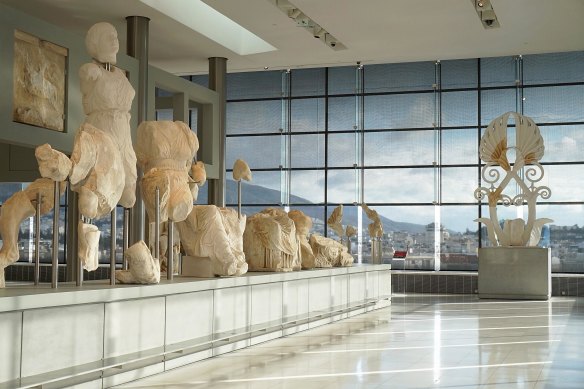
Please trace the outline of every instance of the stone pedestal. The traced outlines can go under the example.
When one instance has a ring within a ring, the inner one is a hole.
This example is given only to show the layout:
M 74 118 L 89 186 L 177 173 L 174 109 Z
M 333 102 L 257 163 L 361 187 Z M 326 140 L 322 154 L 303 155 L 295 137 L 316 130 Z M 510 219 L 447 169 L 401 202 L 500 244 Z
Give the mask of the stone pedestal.
M 374 264 L 381 264 L 382 262 L 382 254 L 381 241 L 378 239 L 373 238 L 371 244 L 371 263 Z
M 549 248 L 529 247 L 493 247 L 479 249 L 478 290 L 479 298 L 526 299 L 547 300 L 551 295 L 551 252 Z
M 182 256 L 182 264 L 181 275 L 187 277 L 210 278 L 216 277 L 214 276 L 211 259 L 208 257 Z

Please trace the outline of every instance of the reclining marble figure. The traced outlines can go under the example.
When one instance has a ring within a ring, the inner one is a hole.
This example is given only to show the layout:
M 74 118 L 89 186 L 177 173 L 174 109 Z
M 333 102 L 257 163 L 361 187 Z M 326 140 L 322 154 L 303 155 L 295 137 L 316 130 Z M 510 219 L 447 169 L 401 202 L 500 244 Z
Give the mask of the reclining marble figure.
M 5 287 L 5 278 L 4 269 L 19 259 L 18 240 L 20 225 L 25 219 L 36 215 L 36 209 L 33 203 L 36 204 L 37 194 L 41 194 L 41 199 L 40 214 L 43 215 L 51 211 L 54 206 L 54 182 L 47 178 L 41 178 L 36 180 L 24 189 L 13 194 L 10 198 L 6 200 L 0 209 L 0 235 L 2 238 L 2 247 L 0 250 L 0 287 Z M 64 182 L 60 182 L 60 195 L 64 193 L 66 186 Z
M 246 259 L 249 266 L 249 271 L 292 271 L 301 269 L 301 263 L 298 254 L 298 239 L 296 235 L 296 229 L 293 221 L 284 210 L 273 208 L 268 208 L 248 218 L 246 227 L 243 236 L 243 245 Z
M 315 256 L 315 267 L 318 268 L 341 267 L 347 267 L 352 266 L 354 259 L 352 255 L 348 253 L 347 247 L 333 239 L 324 237 L 317 234 L 312 234 L 309 241 Z

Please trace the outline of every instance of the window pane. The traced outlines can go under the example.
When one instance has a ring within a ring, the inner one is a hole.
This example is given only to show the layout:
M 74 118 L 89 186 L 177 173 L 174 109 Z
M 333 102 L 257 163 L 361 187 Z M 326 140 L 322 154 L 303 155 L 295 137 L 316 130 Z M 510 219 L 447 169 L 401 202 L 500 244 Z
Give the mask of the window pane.
M 516 61 L 514 57 L 497 57 L 493 58 L 480 58 L 481 80 L 481 87 L 488 87 L 514 86 L 516 82 L 516 74 L 515 69 L 516 65 Z
M 328 111 L 328 131 L 353 131 L 356 123 L 356 105 L 355 107 L 356 97 L 340 97 L 338 98 L 331 98 L 328 100 L 329 104 Z
M 173 110 L 171 109 L 159 109 L 157 110 L 156 111 L 156 119 L 157 121 L 161 121 L 166 120 L 173 121 Z
M 282 71 L 264 71 L 262 72 L 252 72 L 230 73 L 226 75 L 227 100 L 240 99 L 269 98 L 277 98 L 281 97 L 282 91 Z
M 328 134 L 328 167 L 352 167 L 356 162 L 356 136 L 361 136 L 354 133 L 342 133 L 338 134 Z
M 572 126 L 564 125 L 559 126 L 539 126 L 541 134 L 544 139 L 545 149 L 545 154 L 540 162 L 579 162 L 584 161 L 584 153 L 581 152 L 584 148 L 584 125 L 576 125 Z
M 196 108 L 193 108 L 189 109 L 189 124 L 191 129 L 197 134 L 198 128 L 198 109 Z
M 424 128 L 433 127 L 434 117 L 434 93 L 419 93 L 417 94 L 405 94 L 373 96 L 366 96 L 364 113 L 365 117 L 365 129 L 388 129 L 411 128 Z
M 501 90 L 489 90 L 481 92 L 481 125 L 488 125 L 493 120 L 503 114 L 510 111 L 517 111 L 516 100 L 516 91 L 513 89 L 505 89 Z
M 369 65 L 365 67 L 365 93 L 378 92 L 414 91 L 425 90 L 431 90 L 435 80 L 435 66 L 434 62 L 417 62 L 413 63 L 399 63 L 391 64 Z
M 291 128 L 292 132 L 321 132 L 325 130 L 325 117 L 324 98 L 318 99 L 300 99 L 292 100 L 291 105 Z
M 324 95 L 325 91 L 325 68 L 317 68 L 313 69 L 291 70 L 291 96 L 305 96 Z
M 3 203 L 15 193 L 24 189 L 28 184 L 18 183 L 0 183 L 0 204 Z
M 324 142 L 325 138 L 324 134 L 315 134 L 313 135 L 292 135 L 291 138 L 292 143 L 291 158 L 292 168 L 305 168 L 324 167 Z
M 238 159 L 244 159 L 252 169 L 279 168 L 281 161 L 281 147 L 282 135 L 271 135 L 270 136 L 226 137 L 226 169 L 232 169 L 234 162 Z
M 280 178 L 281 174 L 279 171 L 275 172 L 252 171 L 252 182 L 242 181 L 242 204 L 250 205 L 257 204 L 280 204 L 281 200 L 280 189 Z M 237 184 L 228 176 L 226 180 L 226 188 L 234 188 L 226 192 L 226 203 L 230 205 L 237 205 Z
M 195 75 L 191 76 L 191 82 L 195 83 L 202 86 L 206 88 L 208 88 L 208 75 L 206 74 L 202 75 Z
M 543 205 L 538 208 L 538 217 L 540 209 L 544 215 L 555 221 L 548 225 L 550 229 L 542 231 L 542 238 L 540 245 L 551 247 L 552 265 L 552 272 L 569 273 L 575 272 L 584 273 L 584 249 L 582 243 L 584 240 L 584 230 L 582 220 L 584 220 L 584 205 Z
M 584 52 L 580 51 L 575 52 L 528 55 L 523 56 L 523 66 L 524 84 L 551 84 L 569 82 L 580 82 L 584 81 Z
M 464 271 L 473 270 L 478 270 L 478 223 L 474 222 L 478 215 L 478 208 L 475 206 L 441 206 L 441 224 L 444 228 L 441 232 L 441 260 L 440 269 L 445 271 L 450 270 Z
M 478 151 L 478 136 L 477 129 L 457 129 L 455 130 L 443 130 L 441 134 L 441 144 L 442 150 L 441 157 L 443 165 L 454 164 L 477 164 L 479 160 Z
M 582 166 L 576 165 L 555 165 L 551 166 L 544 166 L 544 177 L 536 186 L 545 185 L 551 189 L 552 194 L 549 200 L 542 200 L 545 201 L 551 201 L 555 202 L 560 201 L 583 201 L 584 197 L 584 176 L 582 173 Z M 537 200 L 541 201 L 541 197 Z
M 392 269 L 400 270 L 405 269 L 434 270 L 434 231 L 433 227 L 435 210 L 435 206 L 376 206 L 375 209 L 381 216 L 390 220 L 383 220 L 384 238 L 391 251 L 408 251 L 405 259 L 394 259 L 391 261 L 392 265 Z M 385 246 L 385 241 L 381 244 Z
M 327 199 L 328 203 L 352 203 L 356 201 L 356 185 L 355 170 L 351 169 L 335 170 L 329 170 L 328 172 L 327 193 Z
M 443 92 L 441 95 L 441 123 L 442 127 L 461 126 L 476 126 L 478 123 L 478 95 L 476 91 L 467 91 L 463 92 Z
M 467 59 L 465 60 L 451 60 L 441 61 L 441 89 L 456 88 L 477 88 L 478 84 L 478 76 L 477 78 L 478 70 L 478 59 Z
M 262 101 L 240 102 L 227 103 L 226 108 L 226 134 L 240 134 L 263 133 L 269 132 L 273 133 L 278 132 L 282 125 L 282 106 L 280 100 L 274 100 L 270 101 Z
M 442 202 L 449 203 L 476 203 L 477 201 L 474 197 L 474 192 L 478 186 L 478 168 L 472 167 L 458 167 L 454 168 L 450 167 L 445 167 L 441 169 L 442 189 Z
M 347 66 L 345 67 L 333 67 L 329 68 L 328 73 L 329 84 L 328 85 L 328 91 L 329 95 L 342 94 L 356 94 L 356 73 L 357 71 L 355 66 Z
M 364 190 L 366 203 L 431 203 L 434 199 L 434 168 L 402 168 L 400 169 L 365 169 Z
M 290 204 L 296 204 L 315 203 L 319 204 L 324 203 L 324 171 L 322 170 L 314 171 L 291 171 L 291 183 Z
M 550 123 L 565 122 L 584 121 L 584 106 L 582 103 L 584 100 L 584 85 L 577 85 L 573 86 L 544 87 L 528 88 L 524 88 L 524 114 L 530 117 L 537 123 Z
M 381 132 L 365 133 L 365 166 L 393 166 L 416 165 L 432 165 L 434 158 L 434 130 L 425 130 L 421 131 L 403 131 Z
M 210 204 L 209 203 L 208 193 L 209 189 L 209 181 L 207 180 L 203 186 L 199 188 L 197 198 L 194 203 L 200 205 Z M 236 193 L 237 189 L 233 190 L 234 189 L 227 186 L 226 187 L 226 193 Z M 226 181 L 226 185 L 230 183 L 230 182 L 234 184 L 236 183 L 232 181 Z M 226 174 L 229 175 L 229 173 Z

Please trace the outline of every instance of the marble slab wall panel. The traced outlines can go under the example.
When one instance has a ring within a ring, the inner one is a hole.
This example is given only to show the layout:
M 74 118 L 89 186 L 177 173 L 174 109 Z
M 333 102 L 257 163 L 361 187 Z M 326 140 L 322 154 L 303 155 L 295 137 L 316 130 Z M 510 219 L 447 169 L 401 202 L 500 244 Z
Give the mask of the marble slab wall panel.
M 309 279 L 303 279 L 301 280 L 287 281 L 283 283 L 283 305 L 282 307 L 284 319 L 300 316 L 303 317 L 308 317 L 309 293 Z M 301 324 L 283 330 L 283 335 L 288 335 L 308 329 L 308 324 Z
M 8 381 L 19 378 L 20 374 L 22 322 L 22 312 L 9 312 L 0 314 L 0 362 L 0 382 Z
M 392 290 L 392 276 L 390 272 L 386 271 L 378 271 L 378 294 L 379 298 L 391 296 Z M 380 300 L 376 305 L 377 308 L 381 308 L 384 307 L 389 306 L 391 302 L 389 298 L 384 300 Z
M 104 304 L 87 304 L 82 305 L 53 308 L 36 309 L 24 311 L 23 317 L 22 376 L 25 377 L 93 362 L 100 361 L 103 355 Z
M 214 322 L 213 326 L 215 334 L 244 329 L 249 326 L 250 322 L 251 300 L 251 287 L 246 286 L 218 289 L 214 290 Z M 249 346 L 249 339 L 235 342 L 234 343 L 216 347 L 214 350 L 214 355 L 218 355 L 227 352 Z
M 349 305 L 355 304 L 363 302 L 366 298 L 367 289 L 367 281 L 365 273 L 353 273 L 349 275 Z M 349 312 L 349 316 L 354 316 L 365 312 L 365 309 L 359 309 Z
M 341 307 L 346 308 L 348 303 L 348 275 L 338 275 L 331 278 L 331 296 L 332 300 L 331 303 L 333 307 Z M 343 314 L 334 315 L 332 319 L 335 320 L 339 320 L 347 317 L 347 313 L 341 313 Z
M 64 131 L 65 115 L 65 90 L 66 86 L 65 77 L 68 50 L 62 47 L 21 31 L 16 30 L 14 36 L 13 101 L 13 121 L 23 123 L 58 131 Z
M 311 316 L 315 315 L 316 311 L 329 311 L 332 304 L 331 289 L 331 276 L 321 277 L 309 279 L 309 311 Z M 331 322 L 331 318 L 327 314 L 321 319 L 314 319 L 309 324 L 309 328 L 313 328 Z
M 282 322 L 282 314 L 283 310 L 282 303 L 282 282 L 272 283 L 251 286 L 251 325 L 254 326 L 269 322 Z M 264 342 L 268 340 L 274 339 L 282 336 L 282 329 L 268 334 L 255 337 L 251 339 L 250 344 L 252 345 Z
M 106 358 L 128 354 L 164 346 L 165 326 L 165 297 L 160 297 L 152 298 L 121 301 L 106 304 L 105 311 L 104 350 L 104 357 Z
M 166 301 L 166 345 L 172 345 L 180 342 L 184 342 L 211 336 L 213 332 L 213 291 L 208 290 L 199 292 L 179 294 L 167 296 Z M 212 357 L 212 350 L 208 349 L 185 357 L 177 358 L 165 362 L 165 369 L 173 368 L 207 358 Z

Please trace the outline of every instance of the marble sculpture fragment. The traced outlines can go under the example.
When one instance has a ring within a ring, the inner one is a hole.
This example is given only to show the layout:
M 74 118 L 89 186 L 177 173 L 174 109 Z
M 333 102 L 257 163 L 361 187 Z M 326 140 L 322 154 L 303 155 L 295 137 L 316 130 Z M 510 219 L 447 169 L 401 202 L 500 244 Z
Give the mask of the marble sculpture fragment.
M 118 282 L 125 284 L 156 284 L 160 282 L 161 271 L 158 259 L 153 258 L 149 249 L 143 241 L 139 241 L 128 248 L 125 252 L 125 257 L 129 266 L 129 270 L 117 270 L 115 275 Z
M 341 204 L 336 207 L 331 214 L 327 220 L 327 226 L 331 229 L 336 233 L 339 238 L 343 237 L 344 233 L 342 224 L 343 212 L 343 205 Z
M 311 269 L 315 267 L 315 256 L 309 243 L 308 236 L 313 224 L 311 218 L 299 210 L 292 210 L 288 212 L 288 216 L 292 219 L 295 225 L 298 244 L 298 254 L 301 263 L 302 269 Z
M 344 267 L 352 266 L 354 259 L 352 255 L 348 253 L 347 247 L 333 239 L 327 238 L 317 234 L 312 234 L 309 241 L 310 245 L 315 256 L 315 268 Z
M 213 205 L 196 205 L 185 220 L 176 224 L 186 256 L 211 259 L 213 275 L 220 276 L 237 276 L 247 273 L 248 267 L 243 249 L 243 234 L 246 224 L 246 218 L 244 214 L 239 220 L 237 212 L 231 209 L 217 207 Z
M 298 256 L 298 241 L 294 222 L 287 214 L 284 210 L 273 208 L 268 208 L 248 218 L 246 227 L 243 236 L 243 245 L 246 259 L 249 266 L 249 271 L 287 271 L 300 270 L 302 265 Z
M 39 170 L 42 177 L 51 179 L 51 180 L 60 182 L 66 180 L 69 175 L 72 168 L 72 163 L 66 155 L 56 150 L 52 149 L 48 143 L 40 146 L 35 149 L 35 156 L 39 166 Z
M 0 287 L 5 287 L 4 269 L 19 259 L 18 238 L 21 223 L 27 218 L 33 217 L 36 213 L 36 207 L 37 195 L 41 194 L 41 200 L 40 213 L 43 215 L 51 211 L 54 206 L 54 182 L 46 178 L 41 178 L 36 180 L 21 191 L 16 192 L 10 198 L 6 200 L 0 209 L 0 235 L 2 238 L 2 247 L 0 250 Z M 60 196 L 64 193 L 66 186 L 64 182 L 60 182 Z

